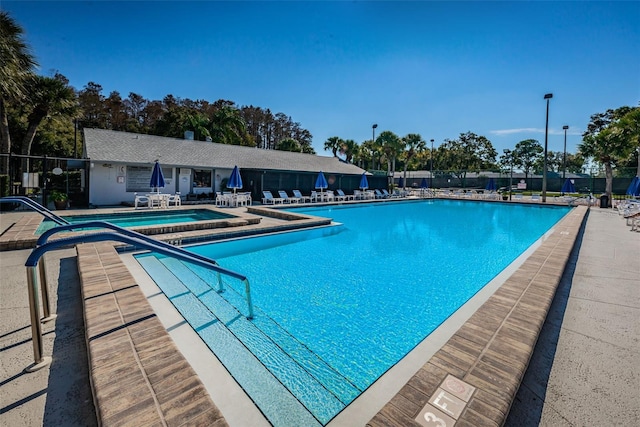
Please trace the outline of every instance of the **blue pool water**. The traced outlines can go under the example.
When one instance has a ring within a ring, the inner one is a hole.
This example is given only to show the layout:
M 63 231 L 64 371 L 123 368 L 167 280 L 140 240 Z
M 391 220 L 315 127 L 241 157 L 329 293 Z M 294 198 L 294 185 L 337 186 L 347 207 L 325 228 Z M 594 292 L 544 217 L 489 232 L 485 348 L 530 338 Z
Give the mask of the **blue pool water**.
M 83 215 L 61 216 L 71 223 L 77 223 L 91 221 L 105 221 L 126 228 L 154 225 L 161 225 L 210 220 L 223 219 L 233 217 L 232 215 L 206 209 L 190 209 L 188 210 L 175 210 L 171 211 L 163 210 L 148 210 L 132 212 L 107 214 L 95 214 Z M 55 226 L 54 221 L 46 220 L 41 223 L 36 232 L 37 236 L 45 231 Z
M 227 280 L 228 291 L 219 294 L 211 288 L 217 288 L 215 275 L 201 268 L 182 264 L 175 260 L 152 256 L 139 256 L 138 260 L 271 422 L 275 425 L 324 425 L 402 358 L 565 215 L 570 208 L 444 200 L 301 208 L 297 212 L 333 218 L 341 226 L 195 246 L 188 249 L 215 259 L 226 268 L 242 273 L 249 278 L 256 315 L 252 322 L 243 318 L 247 314 L 243 283 Z

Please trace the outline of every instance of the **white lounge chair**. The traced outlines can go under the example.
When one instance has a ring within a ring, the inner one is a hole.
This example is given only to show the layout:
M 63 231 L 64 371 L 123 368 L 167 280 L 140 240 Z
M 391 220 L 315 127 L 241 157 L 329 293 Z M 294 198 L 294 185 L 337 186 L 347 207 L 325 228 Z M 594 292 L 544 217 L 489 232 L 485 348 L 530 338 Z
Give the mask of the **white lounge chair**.
M 307 196 L 305 196 L 299 191 L 301 190 L 294 190 L 296 189 L 292 190 L 294 197 L 299 200 L 297 201 L 300 203 L 306 203 L 307 201 L 311 201 L 311 197 Z
M 346 195 L 342 189 L 337 189 L 336 191 L 337 195 L 334 197 L 338 200 L 352 200 L 356 197 L 353 195 Z
M 298 200 L 294 198 L 290 198 L 286 192 L 287 191 L 281 190 L 279 190 L 278 193 L 283 202 L 283 203 L 287 203 L 298 202 Z
M 275 198 L 270 191 L 264 190 L 262 192 L 264 197 L 262 199 L 262 203 L 265 204 L 270 204 L 283 203 L 283 199 L 281 198 Z

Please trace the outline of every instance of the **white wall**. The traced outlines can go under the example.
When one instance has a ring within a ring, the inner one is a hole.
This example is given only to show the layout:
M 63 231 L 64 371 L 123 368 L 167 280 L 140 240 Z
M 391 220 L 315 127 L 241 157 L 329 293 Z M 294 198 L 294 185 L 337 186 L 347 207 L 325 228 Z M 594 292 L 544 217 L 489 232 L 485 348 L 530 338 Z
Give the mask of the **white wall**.
M 96 206 L 113 205 L 119 205 L 123 202 L 128 202 L 133 203 L 135 198 L 134 192 L 127 192 L 126 176 L 127 172 L 126 164 L 116 163 L 105 163 L 91 162 L 90 171 L 89 203 Z M 165 175 L 166 186 L 160 192 L 175 194 L 175 177 L 176 171 L 173 167 L 171 176 Z M 150 187 L 147 192 L 152 190 Z M 167 168 L 163 166 L 163 169 Z

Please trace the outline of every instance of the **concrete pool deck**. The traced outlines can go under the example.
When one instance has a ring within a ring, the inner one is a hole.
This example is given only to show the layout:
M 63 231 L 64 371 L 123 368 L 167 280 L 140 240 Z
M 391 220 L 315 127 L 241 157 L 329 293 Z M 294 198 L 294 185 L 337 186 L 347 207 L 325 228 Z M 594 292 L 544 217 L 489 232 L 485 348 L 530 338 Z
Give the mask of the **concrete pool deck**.
M 513 425 L 558 425 L 558 419 L 566 425 L 585 425 L 597 415 L 621 425 L 637 425 L 638 413 L 638 378 L 632 369 L 638 357 L 639 269 L 636 256 L 640 248 L 640 234 L 631 232 L 622 219 L 608 210 L 592 209 L 583 232 L 577 231 L 579 245 L 574 251 L 575 259 L 569 257 L 572 247 L 566 248 L 568 263 L 556 297 L 548 298 L 552 308 L 546 322 L 560 329 L 560 339 L 552 355 L 548 349 L 542 349 L 544 356 L 539 358 L 536 351 L 529 366 L 530 370 L 540 358 L 549 373 L 546 382 L 539 369 L 525 375 L 507 422 Z M 3 376 L 0 385 L 0 425 L 53 425 L 56 409 L 76 414 L 86 412 L 92 398 L 87 392 L 88 367 L 80 368 L 83 357 L 77 359 L 78 369 L 71 368 L 77 378 L 66 393 L 60 392 L 67 376 L 58 374 L 60 367 L 67 365 L 68 356 L 82 356 L 80 347 L 84 347 L 84 340 L 73 334 L 76 341 L 67 348 L 61 342 L 64 329 L 60 318 L 69 318 L 68 309 L 60 302 L 71 300 L 82 303 L 80 291 L 61 299 L 62 292 L 70 287 L 58 288 L 59 284 L 77 282 L 68 272 L 75 265 L 73 248 L 47 253 L 52 300 L 58 299 L 58 319 L 45 327 L 45 354 L 53 356 L 54 361 L 50 367 L 31 374 L 21 374 L 22 370 L 32 362 L 28 308 L 26 304 L 24 261 L 31 251 L 19 250 L 1 253 L 3 278 L 0 344 Z M 401 388 L 412 398 L 399 394 L 371 421 L 371 425 L 417 425 L 412 416 L 420 404 L 407 403 L 429 397 L 427 389 L 414 387 L 422 377 Z M 466 412 L 475 417 L 473 422 L 460 418 L 456 425 L 500 424 L 475 409 L 481 407 L 490 415 L 495 412 L 488 409 L 483 399 L 478 399 Z M 457 365 L 466 358 L 457 349 L 448 347 L 449 356 L 439 357 L 434 366 L 441 369 L 443 364 Z M 508 386 L 498 366 L 492 381 L 515 394 L 519 385 Z M 543 327 L 537 346 L 547 341 Z M 571 362 L 578 359 L 581 368 L 577 374 Z M 524 336 L 532 348 L 536 341 Z M 58 260 L 63 268 L 57 271 L 54 266 Z M 485 327 L 477 322 L 468 327 Z M 564 305 L 564 316 L 557 314 Z M 597 350 L 591 354 L 584 347 Z M 463 381 L 469 379 L 457 372 Z M 487 316 L 490 324 L 494 316 Z M 574 271 L 568 277 L 566 270 Z M 530 307 L 535 314 L 537 307 Z M 579 342 L 582 336 L 587 342 Z M 78 323 L 77 312 L 74 325 Z

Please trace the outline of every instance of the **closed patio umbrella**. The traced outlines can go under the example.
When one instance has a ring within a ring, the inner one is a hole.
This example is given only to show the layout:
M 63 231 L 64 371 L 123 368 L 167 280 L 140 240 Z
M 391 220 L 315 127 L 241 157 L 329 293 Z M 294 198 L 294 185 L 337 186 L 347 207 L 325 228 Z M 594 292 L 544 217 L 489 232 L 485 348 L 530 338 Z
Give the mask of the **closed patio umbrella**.
M 573 183 L 570 179 L 566 179 L 566 180 L 561 190 L 562 193 L 575 193 L 575 188 Z
M 233 189 L 235 194 L 237 189 L 242 189 L 243 185 L 242 179 L 240 174 L 239 169 L 236 165 L 232 171 L 231 175 L 227 184 L 227 188 L 229 188 Z
M 488 181 L 486 186 L 485 189 L 489 191 L 494 191 L 496 190 L 496 186 L 495 181 L 492 177 Z
M 366 175 L 367 174 L 363 173 L 360 181 L 359 188 L 364 191 L 365 190 L 369 188 L 368 180 Z
M 420 187 L 423 189 L 427 189 L 428 188 L 428 184 L 426 179 L 424 176 L 421 181 Z
M 151 188 L 155 188 L 158 193 L 160 188 L 165 188 L 165 181 L 162 170 L 158 161 L 156 161 L 153 168 L 151 176 L 150 185 Z
M 328 184 L 322 171 L 320 171 L 317 177 L 315 184 L 315 188 L 320 190 L 322 193 L 323 189 L 328 189 Z

